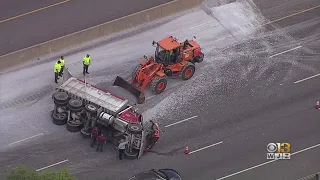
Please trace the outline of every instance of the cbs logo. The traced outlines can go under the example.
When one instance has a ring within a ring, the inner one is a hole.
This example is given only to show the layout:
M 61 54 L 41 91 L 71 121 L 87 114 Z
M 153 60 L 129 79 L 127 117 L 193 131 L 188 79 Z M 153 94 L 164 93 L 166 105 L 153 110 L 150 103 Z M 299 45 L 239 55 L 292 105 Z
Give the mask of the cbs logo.
M 290 143 L 269 143 L 267 146 L 267 151 L 270 153 L 290 153 L 291 151 L 291 147 Z

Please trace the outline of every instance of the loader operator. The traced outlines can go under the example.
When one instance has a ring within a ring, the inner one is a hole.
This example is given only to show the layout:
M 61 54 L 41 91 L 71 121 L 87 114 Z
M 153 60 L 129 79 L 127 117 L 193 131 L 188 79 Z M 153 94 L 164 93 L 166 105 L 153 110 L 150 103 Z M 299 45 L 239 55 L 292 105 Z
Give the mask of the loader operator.
M 175 49 L 173 50 L 171 50 L 170 53 L 170 61 L 171 59 L 174 63 L 175 62 L 177 53 L 177 50 Z
M 59 74 L 60 77 L 62 77 L 65 63 L 64 57 L 62 55 L 60 59 L 61 65 L 61 70 Z
M 61 62 L 59 61 L 57 61 L 54 66 L 55 79 L 55 83 L 59 83 L 58 82 L 57 80 L 60 78 L 58 77 L 60 72 L 61 72 Z
M 85 77 L 85 74 L 89 74 L 88 69 L 91 62 L 91 59 L 89 54 L 88 54 L 84 57 L 83 62 L 83 74 Z

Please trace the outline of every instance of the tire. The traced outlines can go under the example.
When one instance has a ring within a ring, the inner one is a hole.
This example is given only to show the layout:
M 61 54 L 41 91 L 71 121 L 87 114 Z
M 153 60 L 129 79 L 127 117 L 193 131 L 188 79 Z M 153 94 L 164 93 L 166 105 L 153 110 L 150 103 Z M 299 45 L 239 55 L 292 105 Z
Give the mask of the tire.
M 133 69 L 132 74 L 132 79 L 135 79 L 135 77 L 137 73 L 141 67 L 141 65 L 139 64 Z
M 199 63 L 203 61 L 204 59 L 204 55 L 202 52 L 201 54 L 193 59 L 193 62 L 195 62 Z
M 84 139 L 85 138 L 91 138 L 91 129 L 93 128 L 88 128 L 88 131 L 90 132 L 85 131 L 87 130 L 83 128 L 80 130 L 80 132 Z
M 62 113 L 54 114 L 52 111 L 52 120 L 54 124 L 59 125 L 63 125 L 67 123 L 68 116 L 67 113 Z
M 77 124 L 73 124 L 72 121 L 67 121 L 67 130 L 70 132 L 79 132 L 81 129 L 82 123 Z
M 141 124 L 135 123 L 130 123 L 132 124 L 128 124 L 127 131 L 128 132 L 131 134 L 141 134 L 143 128 L 142 128 Z
M 58 106 L 66 106 L 68 103 L 68 101 L 67 101 L 63 103 L 54 101 L 54 104 Z
M 58 91 L 59 92 L 54 93 L 53 97 L 54 101 L 55 104 L 60 105 L 66 105 L 68 101 L 69 97 L 67 93 Z
M 124 156 L 126 159 L 131 159 L 129 160 L 137 159 L 139 154 L 139 152 L 138 151 L 134 151 L 130 153 L 131 152 L 125 151 Z
M 82 110 L 83 103 L 82 100 L 76 99 L 70 99 L 68 105 L 69 110 L 73 112 L 78 112 Z
M 192 63 L 188 63 L 183 69 L 181 75 L 182 73 L 182 78 L 183 80 L 187 80 L 189 79 L 194 75 L 195 71 L 195 67 Z
M 158 94 L 162 93 L 165 89 L 167 85 L 167 81 L 166 78 L 157 76 L 151 81 L 150 86 L 150 87 L 153 93 Z
M 92 104 L 86 104 L 85 107 L 86 111 L 90 113 L 91 114 L 97 114 L 98 107 Z
M 68 110 L 72 113 L 77 113 L 82 111 L 82 108 L 78 109 L 74 109 L 69 107 Z

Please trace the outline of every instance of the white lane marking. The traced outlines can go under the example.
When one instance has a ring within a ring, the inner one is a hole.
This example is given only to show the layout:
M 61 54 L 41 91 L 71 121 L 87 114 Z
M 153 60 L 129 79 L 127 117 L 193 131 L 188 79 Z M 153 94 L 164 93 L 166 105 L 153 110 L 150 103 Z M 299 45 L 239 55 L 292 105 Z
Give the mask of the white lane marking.
M 207 23 L 203 23 L 189 28 L 190 29 L 192 29 L 203 26 L 209 24 Z
M 9 146 L 14 144 L 19 143 L 26 140 L 39 136 L 43 135 L 45 133 L 41 133 L 36 135 L 20 140 L 9 144 Z
M 276 159 L 274 160 L 268 161 L 264 163 L 251 167 L 235 173 L 225 176 L 221 178 L 215 180 L 221 180 L 226 179 L 233 176 L 240 174 L 253 169 L 260 167 L 264 165 L 266 165 L 273 162 L 277 161 L 280 159 Z M 310 150 L 320 146 L 320 144 L 316 144 L 316 145 L 303 149 L 293 153 L 291 153 L 291 156 L 304 152 L 308 150 Z
M 320 74 L 318 74 L 311 76 L 297 81 L 295 82 L 294 83 L 296 84 L 310 79 L 314 78 L 318 76 L 320 76 Z
M 211 147 L 218 145 L 223 143 L 223 141 L 220 141 L 220 142 L 213 144 L 210 145 L 196 150 L 189 152 L 189 154 L 194 154 L 192 153 L 198 152 Z
M 166 128 L 180 123 L 193 119 L 198 117 L 199 116 L 195 116 L 179 121 L 165 126 Z
M 67 159 L 63 161 L 60 161 L 60 162 L 44 167 L 36 170 L 36 171 L 40 171 L 54 166 L 64 163 L 70 161 Z
M 273 55 L 268 58 L 270 58 L 283 54 L 294 50 L 297 49 L 301 48 L 303 46 L 299 46 L 294 48 L 278 53 Z

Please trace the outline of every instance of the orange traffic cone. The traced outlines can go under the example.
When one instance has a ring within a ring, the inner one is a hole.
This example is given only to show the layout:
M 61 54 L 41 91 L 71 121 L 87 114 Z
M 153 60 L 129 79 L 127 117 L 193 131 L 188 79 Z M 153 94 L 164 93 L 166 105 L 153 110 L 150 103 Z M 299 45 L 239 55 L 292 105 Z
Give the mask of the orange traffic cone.
M 320 105 L 319 101 L 317 101 L 315 107 L 315 108 L 320 110 Z
M 189 150 L 187 145 L 184 151 L 185 154 L 189 154 Z

